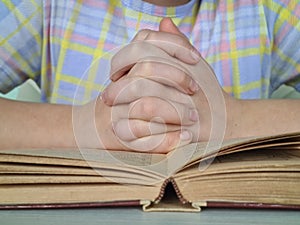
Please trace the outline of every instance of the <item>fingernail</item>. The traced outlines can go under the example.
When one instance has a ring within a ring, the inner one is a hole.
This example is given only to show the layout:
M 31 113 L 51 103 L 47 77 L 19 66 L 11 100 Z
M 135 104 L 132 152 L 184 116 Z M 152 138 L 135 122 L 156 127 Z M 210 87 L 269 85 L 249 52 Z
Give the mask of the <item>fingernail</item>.
M 190 120 L 195 122 L 198 121 L 198 114 L 197 110 L 193 109 L 192 108 L 189 112 L 189 116 Z
M 182 131 L 180 134 L 180 140 L 184 141 L 189 140 L 191 139 L 191 135 L 190 132 L 185 130 L 186 131 Z
M 193 93 L 199 90 L 199 87 L 197 83 L 193 80 L 191 80 L 189 86 L 189 88 Z

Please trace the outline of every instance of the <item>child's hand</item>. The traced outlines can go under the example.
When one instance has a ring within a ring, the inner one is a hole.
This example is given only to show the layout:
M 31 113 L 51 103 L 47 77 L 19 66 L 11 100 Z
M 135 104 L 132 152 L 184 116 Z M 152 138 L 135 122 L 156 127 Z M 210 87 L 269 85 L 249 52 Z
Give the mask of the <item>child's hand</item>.
M 114 107 L 121 105 L 126 105 L 130 108 L 127 115 L 123 114 L 124 118 L 115 121 L 115 133 L 121 140 L 126 141 L 138 140 L 141 138 L 145 141 L 150 137 L 158 135 L 162 138 L 177 129 L 177 131 L 188 131 L 192 136 L 192 141 L 207 140 L 211 137 L 223 138 L 226 126 L 226 104 L 229 102 L 230 98 L 220 87 L 210 67 L 200 56 L 194 48 L 172 23 L 169 23 L 171 33 L 167 33 L 162 29 L 158 32 L 145 30 L 138 34 L 133 43 L 120 50 L 113 58 L 112 63 L 111 77 L 114 82 L 105 90 L 102 97 L 107 105 Z M 169 136 L 168 142 L 174 144 L 166 146 L 168 150 L 179 140 L 178 136 Z M 162 22 L 161 27 L 164 27 L 171 20 L 165 20 L 166 22 Z M 155 128 L 150 131 L 149 127 L 153 126 L 155 121 Z M 165 124 L 173 124 L 172 128 Z

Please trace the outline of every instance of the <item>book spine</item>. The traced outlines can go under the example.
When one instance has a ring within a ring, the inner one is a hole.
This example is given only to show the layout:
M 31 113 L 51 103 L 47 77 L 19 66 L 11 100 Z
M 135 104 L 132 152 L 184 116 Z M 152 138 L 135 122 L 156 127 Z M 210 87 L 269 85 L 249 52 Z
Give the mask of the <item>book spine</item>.
M 164 196 L 166 191 L 166 188 L 169 183 L 171 183 L 175 191 L 177 197 L 182 204 L 185 204 L 189 202 L 188 200 L 184 198 L 184 197 L 180 191 L 177 184 L 173 178 L 170 178 L 165 180 L 161 187 L 160 192 L 158 196 L 155 200 L 154 203 L 156 204 L 160 202 Z

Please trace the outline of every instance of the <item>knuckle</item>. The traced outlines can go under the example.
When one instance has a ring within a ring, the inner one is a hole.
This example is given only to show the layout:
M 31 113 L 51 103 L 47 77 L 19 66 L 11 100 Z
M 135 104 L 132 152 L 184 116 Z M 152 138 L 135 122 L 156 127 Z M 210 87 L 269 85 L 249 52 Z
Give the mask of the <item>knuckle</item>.
M 141 115 L 145 115 L 152 116 L 156 114 L 156 109 L 155 104 L 152 99 L 153 98 L 147 97 L 142 97 L 140 100 L 138 106 L 139 104 L 139 111 Z
M 127 91 L 128 95 L 135 99 L 135 97 L 136 99 L 141 89 L 139 88 L 141 88 L 141 84 L 139 83 L 142 83 L 137 80 L 131 79 L 129 79 L 129 85 L 127 87 Z
M 158 32 L 154 31 L 149 31 L 147 36 L 146 37 L 145 41 L 146 40 L 156 40 L 157 38 L 157 36 Z
M 144 76 L 151 75 L 153 73 L 154 67 L 153 69 L 153 64 L 149 61 L 145 61 L 141 63 L 139 63 L 140 69 L 141 72 L 142 70 L 142 74 L 140 75 Z
M 130 57 L 135 60 L 139 58 L 141 51 L 140 44 L 138 43 L 132 43 L 134 44 L 130 44 L 127 49 L 127 54 L 131 56 Z
M 139 31 L 134 38 L 134 41 L 138 41 L 145 40 L 148 36 L 150 32 L 151 34 L 151 30 L 149 29 L 143 29 Z
M 135 76 L 144 77 L 153 73 L 153 66 L 150 61 L 149 63 L 147 60 L 148 59 L 142 59 L 147 61 L 138 61 L 135 65 L 131 70 L 129 75 L 131 76 Z

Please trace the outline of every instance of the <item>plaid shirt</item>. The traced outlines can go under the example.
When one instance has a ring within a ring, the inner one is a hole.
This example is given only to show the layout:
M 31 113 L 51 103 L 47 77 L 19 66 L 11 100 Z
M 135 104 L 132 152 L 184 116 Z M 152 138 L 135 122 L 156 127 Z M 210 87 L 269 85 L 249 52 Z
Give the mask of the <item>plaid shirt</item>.
M 244 99 L 259 98 L 266 98 L 283 83 L 291 85 L 300 91 L 300 4 L 298 0 L 222 0 L 218 1 L 212 0 L 193 1 L 178 7 L 160 7 L 138 0 L 124 0 L 120 1 L 98 0 L 29 0 L 25 1 L 19 0 L 10 1 L 2 0 L 0 6 L 0 92 L 7 92 L 29 78 L 35 79 L 42 89 L 42 101 L 56 103 L 83 103 L 98 95 L 109 82 L 109 59 L 118 47 L 130 42 L 138 30 L 146 28 L 157 30 L 161 17 L 171 17 L 213 68 L 220 83 L 224 89 L 235 97 Z

